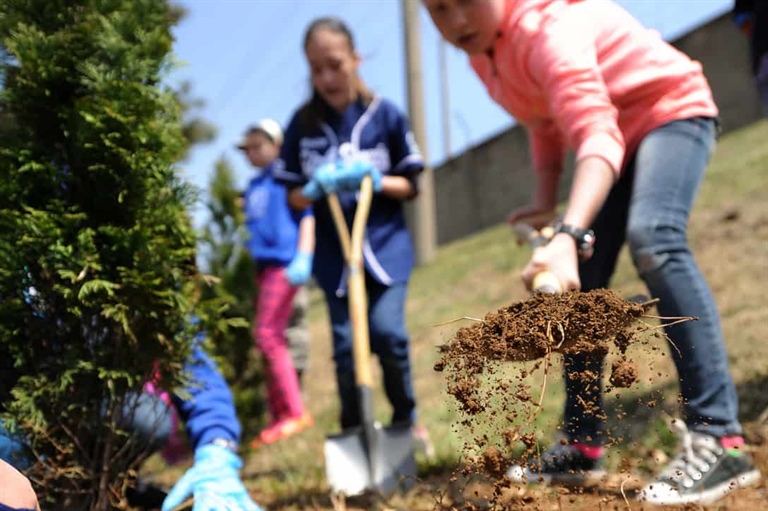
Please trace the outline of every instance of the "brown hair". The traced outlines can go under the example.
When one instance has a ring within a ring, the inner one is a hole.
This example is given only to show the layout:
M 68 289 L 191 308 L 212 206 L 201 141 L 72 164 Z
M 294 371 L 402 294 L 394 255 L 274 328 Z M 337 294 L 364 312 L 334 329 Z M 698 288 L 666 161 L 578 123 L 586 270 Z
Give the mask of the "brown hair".
M 318 31 L 323 29 L 344 36 L 348 43 L 350 51 L 356 51 L 353 34 L 344 21 L 337 17 L 320 17 L 311 22 L 305 32 L 302 46 L 305 51 L 312 36 Z M 310 82 L 312 92 L 310 97 L 300 110 L 301 119 L 307 126 L 316 127 L 327 120 L 332 109 Z M 366 104 L 370 104 L 374 95 L 358 75 L 356 82 L 358 96 Z

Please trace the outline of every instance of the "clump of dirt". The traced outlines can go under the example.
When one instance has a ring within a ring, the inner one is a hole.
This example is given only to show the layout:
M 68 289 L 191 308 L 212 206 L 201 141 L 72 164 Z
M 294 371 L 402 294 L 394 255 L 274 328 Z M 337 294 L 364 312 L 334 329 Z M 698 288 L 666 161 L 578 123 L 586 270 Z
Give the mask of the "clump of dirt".
M 540 451 L 537 432 L 527 430 L 540 410 L 553 354 L 578 354 L 602 359 L 614 345 L 621 357 L 612 364 L 610 383 L 614 388 L 628 388 L 638 381 L 638 372 L 636 364 L 627 358 L 627 349 L 647 330 L 654 327 L 643 323 L 635 327 L 635 322 L 645 316 L 651 302 L 637 303 L 626 300 L 611 290 L 603 289 L 586 292 L 571 292 L 560 294 L 535 294 L 531 298 L 491 312 L 470 326 L 459 328 L 454 336 L 442 349 L 434 370 L 444 372 L 448 393 L 455 398 L 464 417 L 460 424 L 470 432 L 464 447 L 464 473 L 483 473 L 496 481 L 494 500 L 506 486 L 504 475 L 515 459 L 524 459 Z M 569 375 L 590 385 L 599 384 L 600 377 L 597 373 L 586 370 Z M 543 368 L 542 384 L 537 395 L 533 394 L 528 376 Z M 506 362 L 527 362 L 510 370 Z M 601 410 L 585 408 L 585 413 L 598 414 Z
M 492 370 L 491 363 L 506 361 L 530 361 L 540 359 L 554 352 L 602 357 L 606 355 L 612 340 L 623 354 L 638 333 L 628 327 L 645 313 L 644 305 L 627 301 L 611 290 L 601 289 L 587 292 L 576 291 L 559 294 L 539 293 L 528 299 L 489 313 L 478 323 L 458 330 L 454 338 L 442 348 L 435 370 L 447 372 L 448 392 L 458 400 L 463 412 L 471 415 L 483 412 L 487 404 L 478 394 L 481 383 L 479 376 Z M 618 381 L 625 384 L 631 371 L 624 371 Z
M 638 372 L 636 364 L 632 361 L 628 360 L 624 358 L 624 359 L 614 361 L 612 364 L 612 370 L 609 382 L 615 387 L 620 388 L 628 388 L 638 381 Z

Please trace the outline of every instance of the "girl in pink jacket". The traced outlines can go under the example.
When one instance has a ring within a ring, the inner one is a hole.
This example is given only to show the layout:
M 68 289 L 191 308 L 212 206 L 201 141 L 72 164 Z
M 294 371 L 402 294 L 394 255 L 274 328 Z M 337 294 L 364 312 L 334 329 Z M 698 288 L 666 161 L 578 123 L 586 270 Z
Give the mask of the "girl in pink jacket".
M 610 0 L 422 0 L 443 38 L 468 54 L 472 66 L 492 97 L 528 130 L 536 183 L 532 204 L 511 213 L 510 222 L 527 221 L 537 227 L 537 218 L 554 218 L 557 188 L 567 148 L 576 152 L 576 164 L 567 207 L 551 242 L 532 257 L 522 274 L 527 288 L 542 269 L 554 272 L 565 290 L 607 288 L 623 243 L 627 240 L 635 267 L 658 304 L 662 317 L 695 316 L 700 320 L 675 325 L 665 331 L 678 349 L 671 351 L 679 376 L 685 419 L 682 433 L 685 447 L 639 496 L 641 500 L 662 504 L 715 501 L 737 487 L 758 482 L 761 476 L 741 447 L 744 443 L 737 415 L 738 404 L 714 299 L 689 250 L 686 233 L 689 214 L 716 141 L 718 111 L 700 65 L 669 45 Z M 574 376 L 588 370 L 601 375 L 602 361 L 580 356 L 565 356 L 566 396 L 564 423 L 565 443 L 558 442 L 531 465 L 511 467 L 508 477 L 532 482 L 587 483 L 603 474 L 601 463 L 605 438 L 600 377 L 592 385 Z

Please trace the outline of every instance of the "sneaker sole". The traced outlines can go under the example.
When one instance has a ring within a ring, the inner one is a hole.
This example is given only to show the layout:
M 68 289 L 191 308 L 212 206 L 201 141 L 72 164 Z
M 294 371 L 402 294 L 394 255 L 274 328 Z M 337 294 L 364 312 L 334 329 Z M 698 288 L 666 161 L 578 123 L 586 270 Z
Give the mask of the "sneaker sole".
M 265 441 L 258 436 L 251 441 L 249 445 L 254 450 L 266 445 L 272 445 L 281 441 L 285 440 L 301 433 L 314 425 L 314 421 L 311 415 L 306 414 L 295 422 L 293 424 L 284 426 L 284 429 L 279 432 L 278 436 L 268 441 Z
M 749 487 L 758 483 L 762 477 L 759 470 L 755 469 L 754 470 L 733 478 L 720 484 L 713 488 L 698 493 L 685 496 L 681 496 L 677 499 L 671 498 L 665 498 L 654 499 L 653 490 L 642 491 L 637 499 L 642 502 L 646 502 L 659 505 L 669 505 L 695 503 L 708 504 L 718 501 L 737 489 Z M 649 494 L 647 499 L 644 493 Z

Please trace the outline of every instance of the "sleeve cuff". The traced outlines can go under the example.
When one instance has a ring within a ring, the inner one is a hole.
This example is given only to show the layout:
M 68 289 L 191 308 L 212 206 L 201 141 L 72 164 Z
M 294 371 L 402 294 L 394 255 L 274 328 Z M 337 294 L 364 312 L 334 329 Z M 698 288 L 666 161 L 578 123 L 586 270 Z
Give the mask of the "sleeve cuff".
M 232 431 L 227 428 L 219 426 L 214 426 L 207 429 L 200 437 L 197 443 L 194 447 L 197 448 L 211 443 L 215 440 L 219 441 L 224 440 L 230 442 L 234 445 L 237 445 L 239 440 Z
M 391 175 L 400 175 L 423 170 L 424 166 L 424 162 L 422 157 L 420 154 L 412 153 L 404 158 L 393 167 L 389 173 Z
M 584 140 L 578 149 L 576 156 L 577 161 L 594 156 L 602 158 L 610 165 L 616 177 L 620 174 L 625 154 L 625 145 L 607 133 L 597 133 Z

